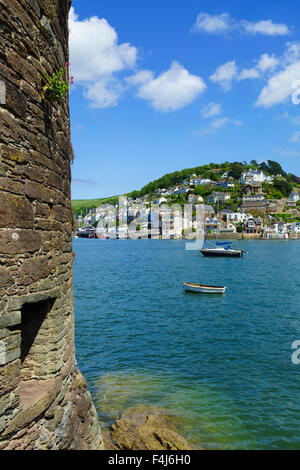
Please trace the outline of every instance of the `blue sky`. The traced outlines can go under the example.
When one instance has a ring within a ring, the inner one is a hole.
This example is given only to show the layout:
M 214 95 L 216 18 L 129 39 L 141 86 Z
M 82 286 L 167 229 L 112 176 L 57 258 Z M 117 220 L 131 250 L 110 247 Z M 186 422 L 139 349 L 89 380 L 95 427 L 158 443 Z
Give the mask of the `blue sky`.
M 154 0 L 149 1 L 133 0 L 73 0 L 70 21 L 70 53 L 71 71 L 75 81 L 70 96 L 73 147 L 75 152 L 75 161 L 72 168 L 72 199 L 104 197 L 123 193 L 137 189 L 166 173 L 211 162 L 263 160 L 271 159 L 280 162 L 287 171 L 300 175 L 300 79 L 300 9 L 294 1 L 262 1 L 242 2 L 238 1 Z

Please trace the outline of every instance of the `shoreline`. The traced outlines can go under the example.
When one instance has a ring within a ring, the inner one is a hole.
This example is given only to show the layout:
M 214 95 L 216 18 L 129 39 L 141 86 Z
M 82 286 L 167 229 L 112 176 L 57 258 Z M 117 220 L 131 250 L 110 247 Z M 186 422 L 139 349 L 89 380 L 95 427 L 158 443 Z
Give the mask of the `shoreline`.
M 277 237 L 269 238 L 261 237 L 260 234 L 240 234 L 230 233 L 228 234 L 221 234 L 217 238 L 215 234 L 210 234 L 207 236 L 207 240 L 244 240 L 277 241 L 291 241 L 300 240 L 300 233 L 295 236 L 289 236 L 289 238 L 281 238 Z M 73 239 L 96 239 L 104 241 L 107 240 L 112 240 L 116 241 L 127 240 L 139 241 L 140 240 L 160 240 L 165 241 L 169 240 L 176 241 L 182 240 L 188 242 L 192 242 L 196 239 L 190 240 L 187 238 L 172 238 L 168 239 L 162 238 L 148 238 L 144 237 L 136 238 L 107 238 L 91 237 L 87 237 L 73 236 Z

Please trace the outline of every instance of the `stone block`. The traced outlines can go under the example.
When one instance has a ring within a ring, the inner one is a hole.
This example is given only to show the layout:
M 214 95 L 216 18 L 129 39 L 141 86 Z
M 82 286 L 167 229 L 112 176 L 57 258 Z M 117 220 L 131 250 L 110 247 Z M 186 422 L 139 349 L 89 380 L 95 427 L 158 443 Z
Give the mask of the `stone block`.
M 1 316 L 0 317 L 0 328 L 5 328 L 17 325 L 21 323 L 21 312 L 19 311 L 13 311 L 15 312 L 5 314 Z
M 14 284 L 14 280 L 10 272 L 6 268 L 2 267 L 0 267 L 0 287 L 8 287 Z
M 59 289 L 55 288 L 45 292 L 41 292 L 25 295 L 23 296 L 13 297 L 9 299 L 9 310 L 16 310 L 21 309 L 24 304 L 38 302 L 49 299 L 54 299 L 60 295 Z
M 20 359 L 17 359 L 17 360 L 8 364 L 4 367 L 0 367 L 0 396 L 1 396 L 7 393 L 16 388 L 20 380 L 20 377 L 21 363 Z
M 4 254 L 13 255 L 27 253 L 31 253 L 35 252 L 39 250 L 41 246 L 41 235 L 36 231 L 28 229 L 29 230 L 14 229 L 6 229 L 0 228 L 0 253 Z
M 5 192 L 0 192 L 0 228 L 6 227 L 7 228 L 20 228 L 24 229 L 29 228 L 33 228 L 34 217 L 33 210 L 29 201 L 25 197 Z

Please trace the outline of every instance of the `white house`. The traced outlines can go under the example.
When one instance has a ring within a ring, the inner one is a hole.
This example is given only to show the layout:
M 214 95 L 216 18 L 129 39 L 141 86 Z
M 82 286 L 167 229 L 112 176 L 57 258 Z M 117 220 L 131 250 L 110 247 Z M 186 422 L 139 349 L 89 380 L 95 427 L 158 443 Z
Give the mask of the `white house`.
M 267 182 L 271 182 L 274 180 L 274 176 L 266 176 L 262 170 L 255 170 L 251 169 L 246 172 L 242 173 L 242 174 L 239 181 L 241 184 L 245 184 L 253 182 L 261 182 L 259 183 Z
M 221 182 L 217 182 L 216 185 L 217 186 L 225 188 L 234 188 L 235 184 L 235 182 L 234 181 L 228 180 L 229 181 Z
M 217 183 L 214 181 L 209 179 L 201 178 L 194 178 L 190 180 L 190 184 L 196 186 L 210 185 L 214 185 Z
M 278 223 L 271 225 L 267 226 L 264 230 L 264 236 L 269 239 L 275 238 L 276 239 L 287 239 L 288 237 L 288 227 L 286 223 Z
M 300 191 L 293 191 L 289 196 L 289 200 L 295 202 L 299 201 L 300 199 Z
M 243 211 L 233 212 L 234 211 L 224 209 L 224 210 L 221 211 L 221 218 L 227 222 L 238 223 L 245 223 L 248 218 L 251 217 L 252 217 L 252 215 L 248 213 Z

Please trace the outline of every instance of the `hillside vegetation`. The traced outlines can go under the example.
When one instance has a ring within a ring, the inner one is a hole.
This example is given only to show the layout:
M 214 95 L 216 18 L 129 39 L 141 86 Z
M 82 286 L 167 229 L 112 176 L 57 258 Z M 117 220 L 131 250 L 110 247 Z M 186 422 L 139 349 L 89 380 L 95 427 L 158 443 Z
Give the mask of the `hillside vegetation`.
M 232 195 L 232 203 L 240 195 L 241 189 L 239 186 L 238 181 L 242 173 L 251 169 L 261 169 L 266 175 L 277 176 L 272 184 L 263 183 L 263 191 L 268 199 L 280 199 L 288 196 L 293 189 L 300 187 L 300 178 L 292 173 L 288 174 L 284 171 L 279 163 L 271 160 L 259 164 L 254 159 L 250 163 L 244 162 L 225 162 L 220 164 L 212 163 L 166 174 L 160 178 L 149 183 L 139 190 L 135 190 L 125 195 L 134 199 L 142 197 L 148 194 L 150 198 L 160 189 L 168 189 L 180 184 L 194 175 L 217 182 L 221 179 L 224 173 L 228 172 L 228 178 L 233 178 L 237 184 L 234 189 L 228 190 Z M 113 204 L 117 204 L 119 195 L 111 197 L 86 200 L 72 200 L 72 206 L 76 215 L 83 213 L 87 210 L 93 209 L 104 203 Z M 192 192 L 201 196 L 206 197 L 213 191 L 213 187 L 209 186 L 196 186 Z M 185 199 L 182 197 L 177 197 L 177 199 Z M 217 191 L 223 191 L 220 187 Z

